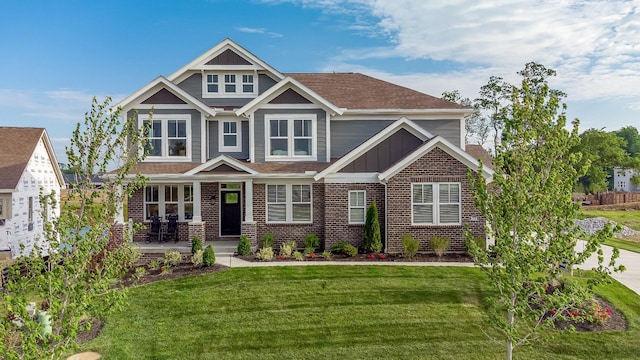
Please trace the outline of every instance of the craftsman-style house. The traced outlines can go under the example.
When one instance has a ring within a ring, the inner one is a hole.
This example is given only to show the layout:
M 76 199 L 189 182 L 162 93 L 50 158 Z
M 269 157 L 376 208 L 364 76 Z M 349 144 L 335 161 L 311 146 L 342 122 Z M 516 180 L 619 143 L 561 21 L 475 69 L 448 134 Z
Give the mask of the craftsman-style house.
M 441 99 L 358 73 L 282 73 L 231 40 L 226 39 L 167 77 L 160 76 L 117 104 L 128 117 L 136 116 L 141 127 L 149 118 L 148 113 L 153 108 L 149 144 L 150 155 L 134 170 L 149 177 L 147 187 L 139 191 L 128 202 L 128 216 L 136 222 L 147 222 L 154 217 L 178 216 L 180 240 L 190 240 L 197 235 L 209 241 L 233 239 L 246 234 L 254 244 L 266 233 L 274 234 L 276 241 L 295 240 L 302 246 L 301 239 L 311 233 L 317 235 L 324 247 L 341 240 L 360 246 L 367 207 L 376 201 L 385 249 L 389 252 L 402 252 L 401 236 L 408 233 L 421 241 L 421 251 L 429 251 L 429 239 L 435 235 L 450 237 L 452 251 L 465 251 L 463 230 L 470 229 L 477 237 L 484 237 L 484 219 L 474 207 L 467 178 L 467 169 L 478 170 L 478 157 L 465 151 L 464 117 L 472 110 Z M 490 177 L 493 171 L 485 167 L 483 176 Z M 144 240 L 145 232 L 134 235 L 136 240 Z

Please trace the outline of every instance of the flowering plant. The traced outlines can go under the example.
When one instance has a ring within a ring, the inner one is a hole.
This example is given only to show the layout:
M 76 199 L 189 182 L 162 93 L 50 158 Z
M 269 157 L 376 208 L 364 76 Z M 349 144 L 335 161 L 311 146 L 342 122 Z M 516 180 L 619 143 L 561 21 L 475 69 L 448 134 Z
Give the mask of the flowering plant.
M 378 255 L 379 259 L 385 259 L 386 257 L 386 255 L 384 254 L 380 254 Z
M 279 255 L 278 258 L 281 260 L 283 260 L 287 257 L 283 255 Z
M 369 259 L 373 259 L 376 257 L 372 254 L 368 254 L 367 257 Z
M 309 257 L 313 259 L 317 257 L 318 256 L 314 253 L 310 253 L 309 256 Z

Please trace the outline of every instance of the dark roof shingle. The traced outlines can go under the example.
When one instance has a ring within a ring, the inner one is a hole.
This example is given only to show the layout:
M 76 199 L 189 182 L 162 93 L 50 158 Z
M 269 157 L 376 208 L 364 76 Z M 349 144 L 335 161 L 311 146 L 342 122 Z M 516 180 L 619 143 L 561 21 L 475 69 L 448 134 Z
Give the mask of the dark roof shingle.
M 44 132 L 44 128 L 3 127 L 0 127 L 0 189 L 15 189 L 36 147 Z

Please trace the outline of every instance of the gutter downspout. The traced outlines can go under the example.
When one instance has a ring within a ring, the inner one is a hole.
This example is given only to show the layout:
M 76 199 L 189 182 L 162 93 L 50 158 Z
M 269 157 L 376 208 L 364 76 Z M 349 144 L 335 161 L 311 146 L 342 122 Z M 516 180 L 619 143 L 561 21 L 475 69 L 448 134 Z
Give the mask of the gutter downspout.
M 384 202 L 385 210 L 384 219 L 385 235 L 384 240 L 383 253 L 386 253 L 387 251 L 388 228 L 388 196 L 387 181 L 385 180 L 380 182 L 384 187 Z

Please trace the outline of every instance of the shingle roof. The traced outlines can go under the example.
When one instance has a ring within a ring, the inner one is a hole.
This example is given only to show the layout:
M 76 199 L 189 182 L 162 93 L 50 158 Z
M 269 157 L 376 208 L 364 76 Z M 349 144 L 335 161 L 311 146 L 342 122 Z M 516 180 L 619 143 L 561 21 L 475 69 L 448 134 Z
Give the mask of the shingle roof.
M 185 173 L 190 170 L 200 165 L 199 163 L 138 163 L 132 167 L 129 173 L 133 174 L 137 173 L 144 174 L 180 174 Z M 110 172 L 111 173 L 115 173 L 115 170 Z
M 484 166 L 493 169 L 492 159 L 490 154 L 481 145 L 475 144 L 465 144 L 465 151 L 477 159 L 481 159 Z
M 289 73 L 288 75 L 295 79 L 338 107 L 350 109 L 465 109 L 463 106 L 401 86 L 358 73 Z
M 44 132 L 44 128 L 5 127 L 4 127 L 0 127 L 0 189 L 15 189 L 36 147 Z

